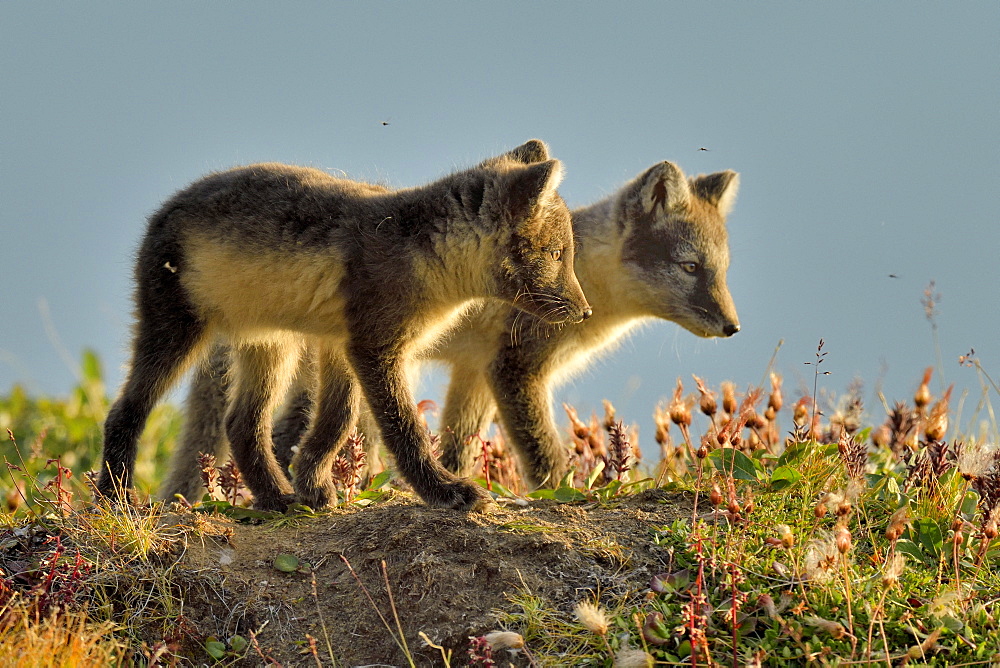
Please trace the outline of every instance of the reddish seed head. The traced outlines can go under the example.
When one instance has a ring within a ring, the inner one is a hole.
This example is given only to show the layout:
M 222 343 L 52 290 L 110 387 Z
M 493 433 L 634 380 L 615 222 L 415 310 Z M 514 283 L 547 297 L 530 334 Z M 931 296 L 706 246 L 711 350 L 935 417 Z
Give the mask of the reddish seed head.
M 808 407 L 811 401 L 809 397 L 803 397 L 795 403 L 793 410 L 793 421 L 797 427 L 801 427 L 807 424 L 810 418 L 809 410 Z
M 841 525 L 836 529 L 835 536 L 835 543 L 838 550 L 842 555 L 846 553 L 852 548 L 852 534 L 846 526 Z
M 733 383 L 728 381 L 726 381 L 720 384 L 723 394 L 723 410 L 730 415 L 734 414 L 737 410 L 737 403 L 735 397 L 735 387 Z
M 929 384 L 933 371 L 933 367 L 926 367 L 924 374 L 923 379 L 914 396 L 914 402 L 918 409 L 921 409 L 931 402 L 932 397 L 929 388 Z
M 772 372 L 770 375 L 772 390 L 768 402 L 768 408 L 776 412 L 780 411 L 783 405 L 783 400 L 781 388 L 781 383 L 782 381 L 780 376 Z
M 717 411 L 717 402 L 715 398 L 715 394 L 706 388 L 701 378 L 693 374 L 693 376 L 700 394 L 699 408 L 701 412 L 710 418 L 714 416 Z

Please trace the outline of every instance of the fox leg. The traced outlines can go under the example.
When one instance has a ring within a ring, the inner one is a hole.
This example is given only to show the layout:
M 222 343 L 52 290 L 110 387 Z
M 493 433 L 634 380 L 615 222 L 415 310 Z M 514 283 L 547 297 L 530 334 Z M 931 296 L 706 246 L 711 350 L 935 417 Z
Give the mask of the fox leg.
M 108 412 L 104 427 L 104 441 L 101 470 L 96 487 L 99 496 L 114 499 L 131 488 L 139 439 L 149 415 L 156 403 L 191 363 L 205 343 L 205 325 L 190 310 L 174 308 L 167 304 L 140 304 L 140 314 L 135 333 L 131 367 L 121 393 Z
M 428 505 L 463 510 L 477 510 L 490 503 L 491 498 L 486 490 L 467 480 L 459 479 L 445 469 L 431 453 L 429 436 L 418 414 L 409 386 L 402 357 L 391 350 L 353 346 L 350 350 L 350 359 L 373 413 L 381 428 L 384 443 L 394 457 L 398 471 Z
M 219 343 L 211 347 L 208 358 L 196 368 L 185 404 L 184 414 L 185 420 L 180 434 L 179 445 L 173 455 L 170 473 L 161 487 L 160 497 L 168 500 L 179 494 L 193 502 L 202 496 L 201 468 L 198 459 L 200 453 L 212 454 L 220 464 L 229 456 L 229 445 L 223 429 L 229 383 L 230 349 L 228 345 Z
M 482 451 L 477 436 L 483 437 L 491 424 L 496 408 L 487 378 L 480 370 L 465 369 L 455 366 L 452 370 L 441 421 L 443 449 L 441 460 L 446 469 L 459 476 L 470 476 L 475 469 L 476 456 Z
M 283 470 L 287 470 L 294 457 L 293 448 L 299 445 L 311 422 L 313 413 L 314 397 L 316 391 L 315 346 L 311 346 L 301 358 L 291 387 L 275 421 L 272 437 L 274 444 L 276 457 Z
M 336 496 L 332 480 L 332 466 L 335 458 L 351 431 L 356 426 L 361 399 L 360 388 L 343 354 L 329 353 L 320 355 L 316 403 L 312 423 L 292 463 L 297 501 L 313 508 L 322 508 L 335 502 Z
M 490 370 L 490 379 L 494 392 L 502 425 L 510 443 L 519 456 L 522 472 L 528 485 L 533 488 L 546 484 L 556 486 L 568 468 L 566 449 L 560 440 L 552 413 L 551 402 L 551 391 L 547 377 L 533 368 L 522 347 L 505 349 L 494 362 Z
M 290 482 L 275 458 L 271 438 L 273 409 L 280 399 L 290 379 L 297 357 L 297 345 L 284 342 L 241 346 L 233 351 L 233 385 L 225 420 L 226 433 L 232 449 L 233 457 L 248 487 L 254 496 L 254 507 L 263 510 L 283 511 L 291 499 L 292 489 Z

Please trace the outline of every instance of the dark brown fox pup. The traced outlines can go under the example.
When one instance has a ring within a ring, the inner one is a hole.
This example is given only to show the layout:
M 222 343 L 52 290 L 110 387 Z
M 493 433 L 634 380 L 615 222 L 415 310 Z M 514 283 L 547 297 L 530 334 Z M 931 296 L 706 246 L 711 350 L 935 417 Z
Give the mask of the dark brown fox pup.
M 224 426 L 233 454 L 259 509 L 284 510 L 294 490 L 272 452 L 272 411 L 283 395 L 303 349 L 307 344 L 316 367 L 314 418 L 296 456 L 294 492 L 298 502 L 319 508 L 334 499 L 330 472 L 333 458 L 355 425 L 363 392 L 400 473 L 428 505 L 469 510 L 490 500 L 485 489 L 451 474 L 434 458 L 407 381 L 406 365 L 464 313 L 487 298 L 499 298 L 551 326 L 579 322 L 592 313 L 573 271 L 574 239 L 569 212 L 556 190 L 561 178 L 560 162 L 549 159 L 544 143 L 534 140 L 506 154 L 422 187 L 397 190 L 336 178 L 320 170 L 277 164 L 258 164 L 209 175 L 176 194 L 151 216 L 136 262 L 136 317 L 131 366 L 125 383 L 105 422 L 103 465 L 97 486 L 100 495 L 113 498 L 131 487 L 138 437 L 153 406 L 186 369 L 200 360 L 213 341 L 230 346 L 232 368 Z
M 471 312 L 424 356 L 446 362 L 451 368 L 451 378 L 442 416 L 443 462 L 450 471 L 468 476 L 480 449 L 474 434 L 484 434 L 498 413 L 509 440 L 520 457 L 522 471 L 530 485 L 556 484 L 566 467 L 565 450 L 552 413 L 552 390 L 619 342 L 640 324 L 656 318 L 674 321 L 700 337 L 731 336 L 741 328 L 726 282 L 729 254 L 725 220 L 735 201 L 739 178 L 732 170 L 688 179 L 674 163 L 664 162 L 654 165 L 606 199 L 572 212 L 577 245 L 576 272 L 596 312 L 582 325 L 555 328 L 536 317 L 514 311 L 499 302 L 490 302 Z M 196 376 L 187 405 L 187 421 L 180 448 L 187 451 L 178 458 L 164 491 L 193 497 L 201 487 L 195 458 L 199 451 L 222 454 L 226 445 L 221 430 L 226 350 L 213 352 L 214 367 L 203 367 Z M 313 377 L 308 364 L 303 366 L 274 434 L 279 462 L 287 465 L 311 414 Z

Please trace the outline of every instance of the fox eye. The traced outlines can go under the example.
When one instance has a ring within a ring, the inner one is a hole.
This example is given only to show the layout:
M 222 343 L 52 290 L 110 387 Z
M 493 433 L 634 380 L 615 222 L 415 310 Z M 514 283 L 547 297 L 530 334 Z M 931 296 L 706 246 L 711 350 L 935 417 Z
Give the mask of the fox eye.
M 679 263 L 681 267 L 685 272 L 689 274 L 693 274 L 697 272 L 700 266 L 695 262 L 682 262 Z
M 553 249 L 549 251 L 554 261 L 561 261 L 563 251 L 560 249 Z

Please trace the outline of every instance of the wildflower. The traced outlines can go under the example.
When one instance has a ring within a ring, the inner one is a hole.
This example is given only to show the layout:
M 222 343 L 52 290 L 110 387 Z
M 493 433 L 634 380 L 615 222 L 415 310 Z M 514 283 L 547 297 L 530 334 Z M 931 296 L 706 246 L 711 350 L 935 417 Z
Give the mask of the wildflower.
M 844 430 L 841 434 L 838 443 L 838 450 L 840 458 L 851 481 L 863 480 L 868 460 L 867 444 Z
M 215 498 L 217 487 L 219 483 L 219 471 L 216 467 L 216 458 L 213 454 L 199 453 L 198 458 L 202 482 L 210 497 Z
M 599 605 L 586 601 L 582 601 L 575 606 L 574 610 L 574 614 L 583 626 L 593 633 L 603 636 L 607 634 L 609 626 L 609 621 L 605 612 Z
M 487 634 L 483 636 L 490 646 L 492 650 L 497 651 L 508 649 L 519 649 L 524 647 L 525 643 L 523 638 L 519 633 L 500 631 L 496 631 Z
M 888 540 L 893 541 L 897 540 L 902 534 L 905 527 L 910 521 L 908 507 L 905 505 L 895 511 L 890 518 L 889 525 L 886 530 L 885 535 Z
M 715 397 L 715 393 L 706 388 L 701 378 L 695 375 L 693 375 L 698 390 L 700 394 L 699 408 L 701 412 L 710 418 L 713 418 L 717 411 L 717 402 Z
M 995 453 L 993 449 L 983 445 L 981 443 L 974 446 L 968 446 L 963 448 L 957 459 L 957 467 L 962 477 L 967 481 L 982 477 L 988 474 L 994 463 L 995 459 Z
M 605 412 L 603 426 L 606 431 L 610 431 L 615 422 L 616 411 L 612 403 L 605 398 L 602 402 Z
M 777 608 L 772 596 L 766 593 L 760 595 L 758 598 L 758 603 L 764 610 L 768 617 L 773 619 L 778 617 L 778 613 Z
M 470 661 L 470 665 L 481 665 L 485 668 L 494 668 L 496 665 L 492 655 L 492 647 L 484 636 L 469 637 L 470 645 L 468 651 Z
M 929 603 L 927 607 L 927 611 L 931 616 L 936 618 L 955 617 L 962 599 L 962 593 L 956 588 L 944 590 Z
M 807 616 L 802 619 L 803 622 L 816 627 L 826 632 L 834 639 L 840 639 L 846 635 L 846 629 L 840 623 L 815 616 Z
M 839 524 L 835 529 L 835 541 L 837 549 L 841 554 L 845 554 L 852 548 L 852 536 L 850 530 L 843 524 Z
M 953 385 L 948 388 L 944 394 L 932 407 L 925 427 L 925 435 L 928 440 L 934 441 L 943 439 L 948 427 L 948 407 Z
M 340 455 L 335 459 L 332 469 L 334 479 L 341 484 L 349 500 L 357 490 L 362 478 L 362 473 L 366 460 L 366 455 L 364 449 L 364 436 L 355 429 L 348 438 Z
M 929 387 L 929 382 L 933 372 L 933 367 L 926 367 L 924 374 L 923 379 L 914 396 L 914 403 L 919 410 L 921 410 L 928 404 L 929 404 L 932 398 Z
M 888 561 L 882 575 L 882 583 L 885 588 L 890 588 L 897 584 L 900 575 L 904 569 L 906 559 L 904 554 L 900 553 L 894 553 L 892 559 Z
M 839 549 L 833 534 L 822 532 L 809 542 L 806 552 L 804 566 L 804 577 L 809 580 L 824 581 L 830 579 L 833 574 L 833 568 L 837 562 Z
M 691 417 L 690 410 L 686 402 L 683 398 L 683 386 L 679 377 L 676 388 L 669 409 L 670 418 L 673 423 L 683 428 L 688 427 L 691 423 Z
M 615 656 L 613 664 L 614 668 L 651 668 L 655 662 L 653 657 L 642 649 L 627 648 L 619 651 Z
M 616 471 L 617 479 L 621 480 L 622 474 L 626 472 L 630 469 L 629 463 L 632 452 L 632 448 L 626 435 L 622 421 L 618 421 L 609 428 L 609 455 L 606 460 L 607 466 Z
M 789 549 L 795 545 L 795 538 L 790 527 L 786 524 L 780 524 L 777 528 L 781 543 L 785 549 Z
M 782 381 L 781 376 L 773 372 L 770 373 L 771 391 L 768 401 L 768 409 L 776 413 L 780 411 L 783 405 L 783 400 L 781 387 Z M 767 418 L 773 421 L 773 415 Z
M 737 412 L 737 403 L 735 397 L 735 387 L 733 383 L 725 380 L 721 385 L 723 396 L 723 409 L 727 414 L 732 415 Z
M 804 396 L 797 401 L 793 408 L 793 422 L 797 427 L 802 428 L 806 425 L 809 419 L 809 405 L 812 403 L 810 397 Z

